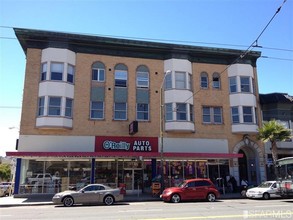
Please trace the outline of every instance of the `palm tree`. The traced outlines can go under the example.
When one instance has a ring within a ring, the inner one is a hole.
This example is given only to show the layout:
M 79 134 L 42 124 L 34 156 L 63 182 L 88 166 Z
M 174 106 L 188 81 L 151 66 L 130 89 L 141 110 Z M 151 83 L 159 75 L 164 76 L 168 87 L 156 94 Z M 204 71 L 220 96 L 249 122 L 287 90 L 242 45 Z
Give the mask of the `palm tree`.
M 281 124 L 279 123 L 275 120 L 270 120 L 272 121 L 265 122 L 262 127 L 258 129 L 258 139 L 265 143 L 269 141 L 271 143 L 271 147 L 273 163 L 275 168 L 275 175 L 276 173 L 276 160 L 278 159 L 277 148 L 277 142 L 280 141 L 284 141 L 291 138 L 291 129 L 288 129 Z

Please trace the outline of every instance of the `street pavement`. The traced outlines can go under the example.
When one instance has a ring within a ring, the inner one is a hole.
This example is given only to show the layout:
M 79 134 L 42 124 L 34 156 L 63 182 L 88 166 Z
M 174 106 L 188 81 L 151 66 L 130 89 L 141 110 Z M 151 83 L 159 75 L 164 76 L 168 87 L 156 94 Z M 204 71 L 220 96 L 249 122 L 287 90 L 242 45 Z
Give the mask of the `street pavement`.
M 52 200 L 53 194 L 36 194 L 32 195 L 24 195 L 27 197 L 23 198 L 19 198 L 19 196 L 14 196 L 0 197 L 0 207 L 24 206 L 48 205 L 53 205 Z M 157 196 L 152 196 L 151 194 L 147 193 L 143 193 L 141 194 L 125 195 L 123 201 L 126 202 L 135 202 L 154 201 L 161 201 L 161 199 Z M 221 194 L 221 196 L 218 200 L 227 199 L 237 199 L 242 198 L 240 194 L 241 193 L 227 193 L 225 194 Z

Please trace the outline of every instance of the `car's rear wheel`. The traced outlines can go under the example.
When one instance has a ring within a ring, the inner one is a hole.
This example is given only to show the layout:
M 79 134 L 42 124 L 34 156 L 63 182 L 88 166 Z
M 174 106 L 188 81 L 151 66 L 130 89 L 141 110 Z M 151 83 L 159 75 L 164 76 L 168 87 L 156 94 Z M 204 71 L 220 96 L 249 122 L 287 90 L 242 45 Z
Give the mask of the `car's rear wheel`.
M 109 205 L 115 204 L 114 203 L 115 201 L 113 196 L 109 195 L 107 195 L 104 199 L 104 204 Z
M 214 193 L 208 193 L 207 197 L 207 201 L 212 202 L 214 202 L 216 199 L 216 197 Z
M 173 194 L 171 198 L 171 202 L 175 203 L 179 203 L 181 200 L 181 198 L 179 194 Z
M 63 199 L 63 203 L 65 207 L 70 207 L 74 205 L 74 199 L 70 196 L 68 196 Z
M 264 193 L 263 195 L 263 199 L 268 200 L 270 197 L 269 193 Z

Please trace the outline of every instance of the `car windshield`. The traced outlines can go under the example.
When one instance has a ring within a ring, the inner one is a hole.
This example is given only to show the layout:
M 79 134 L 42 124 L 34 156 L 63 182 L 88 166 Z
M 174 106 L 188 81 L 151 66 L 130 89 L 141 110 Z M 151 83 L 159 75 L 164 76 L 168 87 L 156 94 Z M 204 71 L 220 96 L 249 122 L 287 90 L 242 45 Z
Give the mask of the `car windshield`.
M 261 184 L 257 187 L 262 188 L 267 188 L 272 187 L 270 186 L 274 183 L 269 182 L 265 182 Z
M 178 186 L 178 187 L 182 188 L 185 187 L 186 183 L 186 181 L 181 182 Z

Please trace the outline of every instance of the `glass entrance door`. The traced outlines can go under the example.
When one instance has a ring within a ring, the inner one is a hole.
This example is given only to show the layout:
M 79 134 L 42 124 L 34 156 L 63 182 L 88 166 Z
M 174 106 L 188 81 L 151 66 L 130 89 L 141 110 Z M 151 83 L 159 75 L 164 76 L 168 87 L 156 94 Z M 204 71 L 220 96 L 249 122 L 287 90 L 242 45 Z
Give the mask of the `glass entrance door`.
M 124 170 L 124 182 L 126 186 L 126 193 L 129 194 L 141 193 L 142 192 L 143 174 L 142 169 L 126 168 Z

